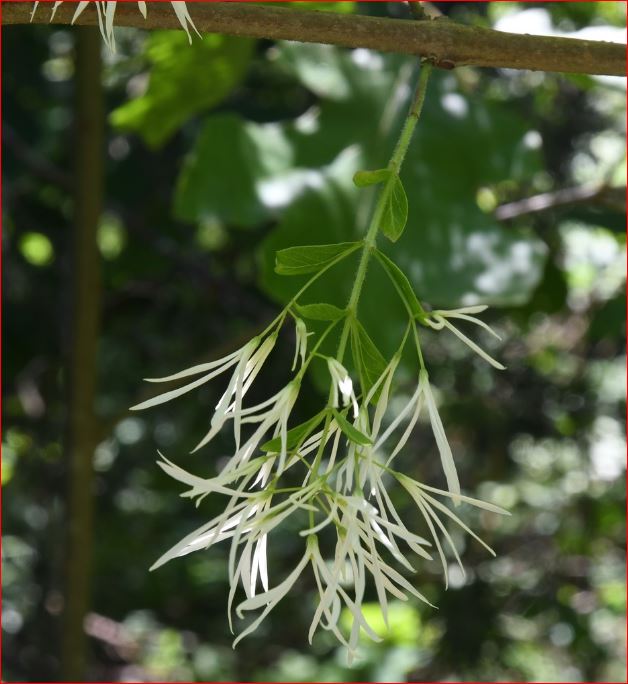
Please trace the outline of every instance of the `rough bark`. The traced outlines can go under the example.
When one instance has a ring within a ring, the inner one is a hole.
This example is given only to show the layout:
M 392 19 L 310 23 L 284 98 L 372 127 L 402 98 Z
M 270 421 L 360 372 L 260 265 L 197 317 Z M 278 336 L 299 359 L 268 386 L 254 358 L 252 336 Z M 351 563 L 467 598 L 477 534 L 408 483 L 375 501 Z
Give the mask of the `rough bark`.
M 247 3 L 190 3 L 189 11 L 199 31 L 258 38 L 279 39 L 353 47 L 361 47 L 420 56 L 430 59 L 435 65 L 449 68 L 466 65 L 547 71 L 626 76 L 626 46 L 607 42 L 514 34 L 483 28 L 462 25 L 445 18 L 418 22 L 279 7 L 258 6 Z M 140 14 L 135 2 L 117 4 L 115 25 L 151 29 L 181 29 L 169 3 L 150 2 L 146 21 Z M 22 24 L 29 23 L 33 2 L 12 2 L 3 4 L 3 24 Z M 74 3 L 67 2 L 60 6 L 53 20 L 54 24 L 69 24 L 75 10 Z M 97 25 L 95 8 L 87 8 L 77 20 L 77 24 Z M 51 8 L 40 6 L 32 20 L 37 23 L 49 22 Z

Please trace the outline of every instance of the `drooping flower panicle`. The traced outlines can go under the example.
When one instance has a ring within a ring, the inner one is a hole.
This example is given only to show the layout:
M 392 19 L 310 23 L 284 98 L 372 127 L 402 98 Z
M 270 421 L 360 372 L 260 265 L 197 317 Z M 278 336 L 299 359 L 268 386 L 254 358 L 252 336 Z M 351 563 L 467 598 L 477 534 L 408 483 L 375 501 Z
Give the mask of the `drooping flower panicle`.
M 224 374 L 230 373 L 229 381 L 211 416 L 209 430 L 194 450 L 204 447 L 230 420 L 233 424 L 234 452 L 218 475 L 206 479 L 192 475 L 162 456 L 159 465 L 167 474 L 189 487 L 182 495 L 200 501 L 209 494 L 228 497 L 224 511 L 180 541 L 154 564 L 153 569 L 174 558 L 207 549 L 220 542 L 229 542 L 229 621 L 238 585 L 247 597 L 235 609 L 238 617 L 261 608 L 261 612 L 237 638 L 235 643 L 253 631 L 289 591 L 309 567 L 320 595 L 309 633 L 310 642 L 318 628 L 330 631 L 348 650 L 350 659 L 355 654 L 361 629 L 372 638 L 379 639 L 360 612 L 367 584 L 372 580 L 386 622 L 389 595 L 404 601 L 411 595 L 428 604 L 426 597 L 392 566 L 396 563 L 410 573 L 416 570 L 406 551 L 424 560 L 433 560 L 432 547 L 441 562 L 446 587 L 448 583 L 447 549 L 463 569 L 456 545 L 444 522 L 452 522 L 493 552 L 460 518 L 434 496 L 445 497 L 457 506 L 464 502 L 495 513 L 507 513 L 499 507 L 462 495 L 452 452 L 437 407 L 427 371 L 421 367 L 416 387 L 400 412 L 387 422 L 394 381 L 401 357 L 400 348 L 360 402 L 348 369 L 337 358 L 326 358 L 330 379 L 329 401 L 319 414 L 300 426 L 289 429 L 290 416 L 299 394 L 302 374 L 309 362 L 307 339 L 311 334 L 302 318 L 295 318 L 296 340 L 292 371 L 299 367 L 296 377 L 271 397 L 252 406 L 245 406 L 246 395 L 276 344 L 280 322 L 222 359 L 197 365 L 166 377 L 148 379 L 151 383 L 174 382 L 201 376 L 138 404 L 133 410 L 145 409 L 172 400 Z M 392 461 L 405 449 L 422 413 L 430 422 L 447 484 L 446 491 L 427 486 L 391 468 Z M 277 527 L 296 514 L 302 514 L 305 552 L 287 578 L 272 586 L 268 555 L 269 539 Z M 397 511 L 387 491 L 387 482 L 398 482 L 414 502 L 427 531 L 426 538 L 408 528 Z M 444 328 L 447 317 L 470 319 L 481 307 L 470 307 L 449 312 L 433 312 L 428 325 L 437 330 Z M 330 565 L 321 555 L 319 537 L 336 534 L 336 549 Z M 299 469 L 304 473 L 299 487 L 283 487 L 283 476 Z M 353 628 L 345 635 L 339 624 L 343 608 L 351 615 Z
M 479 356 L 497 369 L 504 367 L 458 329 L 451 320 L 472 323 L 495 335 L 492 329 L 475 316 L 487 307 L 477 306 L 427 312 L 416 297 L 406 276 L 374 246 L 384 215 L 394 215 L 382 232 L 397 241 L 405 225 L 387 204 L 404 192 L 398 172 L 422 105 L 428 71 L 421 71 L 418 91 L 389 167 L 371 173 L 370 178 L 383 185 L 367 234 L 362 242 L 288 248 L 277 253 L 276 273 L 283 275 L 315 273 L 264 332 L 227 356 L 150 382 L 187 381 L 181 386 L 148 399 L 133 408 L 139 410 L 162 404 L 229 372 L 229 380 L 210 418 L 209 429 L 194 450 L 204 448 L 231 420 L 235 449 L 217 475 L 201 479 L 162 457 L 159 466 L 188 489 L 181 495 L 201 502 L 207 495 L 227 497 L 223 512 L 194 531 L 159 558 L 153 567 L 224 541 L 230 544 L 228 615 L 232 627 L 232 605 L 240 619 L 251 613 L 257 614 L 235 640 L 234 645 L 254 631 L 306 572 L 311 572 L 319 597 L 309 630 L 310 642 L 319 628 L 331 632 L 347 649 L 350 660 L 355 654 L 362 631 L 375 641 L 381 638 L 366 621 L 362 609 L 369 583 L 373 585 L 386 623 L 389 597 L 407 601 L 410 595 L 431 607 L 429 600 L 401 572 L 415 572 L 416 561 L 440 561 L 448 587 L 448 554 L 464 567 L 448 525 L 454 524 L 494 553 L 442 499 L 458 506 L 464 503 L 493 513 L 507 514 L 506 510 L 463 494 L 454 459 L 425 364 L 418 330 L 421 325 L 435 331 L 449 330 Z M 408 326 L 397 351 L 387 363 L 358 319 L 358 303 L 369 259 L 374 252 L 389 275 L 408 313 Z M 447 489 L 431 487 L 396 470 L 396 461 L 408 444 L 422 414 L 430 423 Z M 246 397 L 275 345 L 283 323 L 290 316 L 294 318 L 296 336 L 291 379 L 269 398 L 249 406 Z M 327 303 L 301 306 L 300 297 L 325 271 L 361 248 L 361 256 L 348 304 L 344 309 Z M 325 360 L 329 374 L 328 400 L 312 418 L 292 427 L 291 414 L 299 396 L 304 374 L 314 358 Z M 288 519 L 299 522 L 304 549 L 287 576 L 273 583 L 273 532 Z M 395 382 L 407 340 L 413 337 L 417 353 L 416 386 L 398 415 L 390 415 Z M 397 483 L 419 512 L 410 518 L 421 525 L 419 530 L 402 518 L 387 489 Z M 324 355 L 319 349 L 338 322 L 343 321 L 336 354 Z M 330 323 L 309 346 L 306 316 Z M 351 623 L 347 634 L 340 616 L 348 614 Z M 320 551 L 328 544 L 335 550 L 329 559 Z M 244 593 L 243 601 L 235 602 L 239 586 Z M 343 358 L 350 340 L 351 359 Z

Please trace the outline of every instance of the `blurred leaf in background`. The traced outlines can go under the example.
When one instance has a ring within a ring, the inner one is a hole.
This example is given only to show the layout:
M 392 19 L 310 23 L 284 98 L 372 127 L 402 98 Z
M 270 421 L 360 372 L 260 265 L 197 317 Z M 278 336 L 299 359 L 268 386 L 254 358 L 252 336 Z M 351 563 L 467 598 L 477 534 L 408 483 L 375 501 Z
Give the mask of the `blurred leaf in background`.
M 145 49 L 145 57 L 150 67 L 150 75 L 145 74 L 146 85 L 144 93 L 125 103 L 111 113 L 111 123 L 120 129 L 139 133 L 150 147 L 157 147 L 161 145 L 192 115 L 212 108 L 225 99 L 243 77 L 250 60 L 254 44 L 252 40 L 230 37 L 214 34 L 195 40 L 190 45 L 186 35 L 180 31 L 158 31 L 149 36 Z M 136 88 L 140 78 L 136 76 Z

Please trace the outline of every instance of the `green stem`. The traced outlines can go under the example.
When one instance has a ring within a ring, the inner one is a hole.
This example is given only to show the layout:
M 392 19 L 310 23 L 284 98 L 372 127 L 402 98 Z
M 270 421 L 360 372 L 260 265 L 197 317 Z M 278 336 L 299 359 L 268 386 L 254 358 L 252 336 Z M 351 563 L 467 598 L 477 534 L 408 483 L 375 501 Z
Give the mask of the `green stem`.
M 426 63 L 421 66 L 415 95 L 390 161 L 387 167 L 391 172 L 380 193 L 364 240 L 359 263 L 354 283 L 347 306 L 347 315 L 342 331 L 336 358 L 342 362 L 352 322 L 356 316 L 359 300 L 366 274 L 369 260 L 375 248 L 378 233 L 386 203 L 395 178 L 398 174 L 404 159 L 415 128 L 421 114 L 428 81 L 432 66 Z M 313 477 L 317 476 L 332 416 L 328 413 L 323 430 L 323 436 L 312 467 Z M 330 402 L 332 394 L 330 389 Z
M 425 97 L 428 80 L 432 68 L 430 64 L 425 63 L 421 67 L 417 86 L 414 98 L 392 156 L 387 167 L 391 172 L 380 193 L 365 237 L 361 255 L 354 283 L 347 306 L 347 318 L 342 332 L 337 357 L 341 362 L 345 350 L 352 320 L 356 316 L 360 296 L 365 278 L 370 258 L 374 250 L 384 210 L 395 179 L 399 172 L 421 113 Z

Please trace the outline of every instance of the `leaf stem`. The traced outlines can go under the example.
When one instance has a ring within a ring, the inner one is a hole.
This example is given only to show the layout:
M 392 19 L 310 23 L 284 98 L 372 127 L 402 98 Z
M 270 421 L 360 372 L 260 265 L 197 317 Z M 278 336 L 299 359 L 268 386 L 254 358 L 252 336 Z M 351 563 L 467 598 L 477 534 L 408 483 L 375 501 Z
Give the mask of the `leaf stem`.
M 368 230 L 365 237 L 361 255 L 353 286 L 347 306 L 347 316 L 342 332 L 337 357 L 341 362 L 345 351 L 352 318 L 356 317 L 359 300 L 366 274 L 369 260 L 375 247 L 378 233 L 388 197 L 392 189 L 394 181 L 399 172 L 421 113 L 425 97 L 427 85 L 432 68 L 430 64 L 422 63 L 417 86 L 413 100 L 395 148 L 387 167 L 391 173 L 380 192 Z

